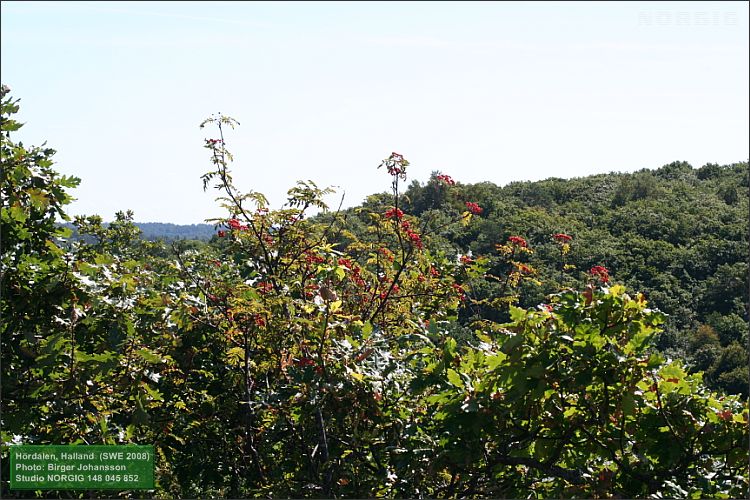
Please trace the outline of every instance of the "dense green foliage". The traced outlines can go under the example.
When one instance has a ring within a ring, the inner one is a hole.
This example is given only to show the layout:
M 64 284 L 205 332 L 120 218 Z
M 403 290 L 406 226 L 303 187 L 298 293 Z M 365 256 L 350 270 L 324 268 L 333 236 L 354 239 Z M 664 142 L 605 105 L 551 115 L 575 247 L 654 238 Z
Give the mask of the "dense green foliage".
M 654 348 L 666 318 L 640 294 L 610 282 L 609 270 L 619 279 L 618 263 L 632 262 L 631 254 L 651 258 L 644 248 L 615 243 L 613 234 L 602 230 L 606 214 L 592 215 L 589 224 L 532 206 L 514 205 L 488 185 L 460 186 L 444 175 L 400 192 L 410 164 L 395 152 L 381 163 L 392 191 L 346 213 L 329 212 L 320 198 L 327 193 L 308 180 L 291 189 L 285 206 L 271 210 L 260 192 L 241 193 L 233 184 L 223 131 L 237 123 L 221 115 L 202 124 L 218 128 L 219 138 L 205 140 L 212 167 L 203 177 L 204 187 L 218 187 L 228 217 L 214 221 L 221 228 L 210 244 L 149 242 L 140 238 L 129 211 L 105 226 L 99 216 L 77 217 L 73 224 L 84 238 L 73 241 L 60 223 L 75 179 L 60 178 L 51 168 L 52 149 L 27 148 L 11 139 L 17 103 L 2 90 L 2 270 L 2 455 L 10 443 L 154 443 L 158 454 L 156 497 L 455 497 L 740 497 L 748 495 L 748 409 L 741 397 L 711 392 L 699 375 Z M 694 344 L 715 346 L 722 363 L 731 366 L 746 355 L 723 338 L 736 327 L 734 303 L 707 292 L 712 309 L 696 307 Z M 719 288 L 734 276 L 723 260 L 705 271 Z M 3 460 L 2 493 L 7 494 L 8 468 Z M 39 492 L 47 496 L 68 496 L 67 492 Z M 311 208 L 325 213 L 309 218 Z M 709 376 L 716 360 L 708 359 Z

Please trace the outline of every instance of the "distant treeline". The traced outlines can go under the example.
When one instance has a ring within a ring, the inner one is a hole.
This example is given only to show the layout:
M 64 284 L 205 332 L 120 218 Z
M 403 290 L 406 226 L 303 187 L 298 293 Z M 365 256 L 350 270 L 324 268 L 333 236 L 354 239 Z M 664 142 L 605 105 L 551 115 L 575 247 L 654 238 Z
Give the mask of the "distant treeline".
M 194 224 L 184 225 L 168 223 L 154 222 L 137 222 L 136 225 L 142 231 L 142 238 L 146 240 L 162 240 L 166 241 L 183 240 L 193 240 L 208 241 L 217 233 L 212 224 Z M 72 238 L 76 239 L 79 237 L 75 226 L 71 223 L 64 223 L 63 226 L 73 230 Z

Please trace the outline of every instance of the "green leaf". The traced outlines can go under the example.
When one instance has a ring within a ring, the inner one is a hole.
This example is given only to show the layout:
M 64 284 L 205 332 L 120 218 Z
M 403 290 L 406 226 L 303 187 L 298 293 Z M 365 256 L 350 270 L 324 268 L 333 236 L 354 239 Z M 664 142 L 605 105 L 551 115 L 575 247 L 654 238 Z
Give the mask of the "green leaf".
M 444 350 L 447 356 L 452 359 L 456 355 L 456 351 L 457 343 L 455 339 L 449 336 L 445 341 Z
M 527 377 L 536 378 L 540 378 L 544 375 L 545 371 L 544 367 L 540 364 L 536 364 L 527 367 L 524 371 Z
M 23 124 L 14 120 L 3 120 L 2 123 L 2 131 L 5 132 L 10 132 L 19 130 L 23 125 Z
M 10 216 L 15 221 L 22 223 L 26 221 L 27 216 L 23 209 L 20 207 L 15 206 L 11 206 L 9 210 Z M 5 211 L 5 209 L 2 210 Z
M 517 323 L 522 321 L 527 318 L 528 313 L 525 309 L 510 305 L 509 310 L 512 323 Z
M 553 441 L 546 439 L 537 439 L 534 443 L 534 447 L 533 456 L 542 462 L 549 458 L 554 449 L 553 446 Z
M 636 406 L 635 404 L 635 400 L 632 394 L 627 393 L 623 395 L 622 404 L 622 410 L 624 415 L 627 416 L 634 415 Z
M 436 321 L 431 321 L 428 327 L 428 332 L 433 335 L 437 335 L 439 331 L 438 326 Z
M 367 339 L 371 334 L 373 331 L 373 326 L 371 322 L 367 321 L 368 322 L 365 322 L 362 328 L 362 335 L 363 339 Z
M 564 411 L 563 416 L 566 419 L 568 419 L 574 415 L 578 413 L 578 411 L 576 407 L 569 407 Z
M 49 249 L 51 254 L 57 257 L 63 256 L 64 252 L 61 248 L 60 248 L 53 242 L 49 240 L 48 239 L 45 243 L 46 247 Z
M 665 360 L 660 354 L 656 353 L 652 353 L 649 358 L 646 367 L 648 369 L 652 369 L 662 365 L 665 361 Z
M 490 344 L 492 343 L 492 339 L 487 335 L 478 330 L 475 330 L 475 336 L 480 340 L 485 343 Z
M 456 371 L 452 369 L 447 369 L 447 377 L 449 382 L 456 387 L 460 388 L 464 388 L 464 385 L 460 375 Z
M 505 342 L 501 348 L 501 351 L 506 354 L 510 354 L 515 348 L 519 346 L 523 343 L 524 337 L 520 334 L 512 334 L 509 339 Z
M 136 427 L 132 423 L 128 425 L 127 425 L 125 430 L 125 434 L 124 438 L 126 442 L 130 442 L 132 439 L 135 433 Z
M 149 350 L 145 348 L 135 351 L 135 354 L 148 363 L 152 364 L 161 362 L 162 358 L 156 354 Z
M 494 370 L 503 363 L 507 356 L 504 352 L 498 352 L 494 355 L 485 357 L 486 363 L 489 370 Z
M 644 325 L 640 322 L 632 322 L 630 329 L 637 329 L 637 331 L 633 333 L 631 332 L 632 337 L 626 346 L 625 351 L 627 354 L 632 352 L 639 353 L 644 348 L 648 346 L 648 342 L 659 329 Z
M 151 387 L 152 386 L 144 381 L 141 385 L 145 390 L 150 400 L 157 401 L 162 401 L 163 397 L 159 390 L 155 388 Z

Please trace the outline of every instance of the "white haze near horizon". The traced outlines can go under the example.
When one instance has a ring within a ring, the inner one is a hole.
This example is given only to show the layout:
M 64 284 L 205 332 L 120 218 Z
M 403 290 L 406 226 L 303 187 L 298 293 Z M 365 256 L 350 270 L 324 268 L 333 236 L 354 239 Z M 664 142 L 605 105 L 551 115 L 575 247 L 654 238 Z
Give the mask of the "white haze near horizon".
M 432 171 L 442 171 L 465 183 L 490 181 L 503 186 L 507 182 L 654 168 L 682 159 L 697 167 L 707 163 L 734 163 L 748 158 L 748 4 L 744 2 L 322 2 L 1 2 L 1 78 L 21 100 L 20 120 L 27 125 L 15 135 L 29 145 L 44 142 L 58 150 L 56 170 L 82 178 L 69 214 L 97 214 L 110 221 L 117 210 L 133 209 L 136 220 L 190 224 L 226 215 L 214 200 L 217 191 L 203 192 L 199 176 L 211 167 L 202 141 L 214 133 L 197 128 L 202 120 L 216 111 L 235 117 L 242 125 L 226 135 L 235 157 L 234 172 L 238 187 L 264 192 L 276 207 L 297 179 L 313 179 L 320 187 L 334 185 L 347 194 L 343 206 L 359 205 L 367 195 L 388 190 L 389 178 L 377 165 L 394 150 L 411 160 L 410 178 L 425 182 Z M 338 196 L 331 196 L 328 204 L 338 205 Z

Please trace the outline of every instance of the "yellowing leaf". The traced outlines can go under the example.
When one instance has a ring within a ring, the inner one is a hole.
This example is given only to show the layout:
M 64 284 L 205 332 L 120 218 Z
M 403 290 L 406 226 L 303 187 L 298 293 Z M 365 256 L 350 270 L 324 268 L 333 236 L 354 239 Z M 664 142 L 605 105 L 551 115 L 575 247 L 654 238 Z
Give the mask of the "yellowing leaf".
M 244 360 L 245 352 L 243 348 L 239 347 L 232 347 L 227 353 L 227 360 L 231 365 L 235 366 L 239 366 Z
M 32 189 L 28 191 L 31 203 L 35 208 L 42 209 L 46 209 L 49 205 L 49 198 L 44 193 L 37 189 Z
M 345 277 L 345 270 L 342 266 L 338 266 L 334 271 L 337 277 L 341 280 L 343 280 Z

